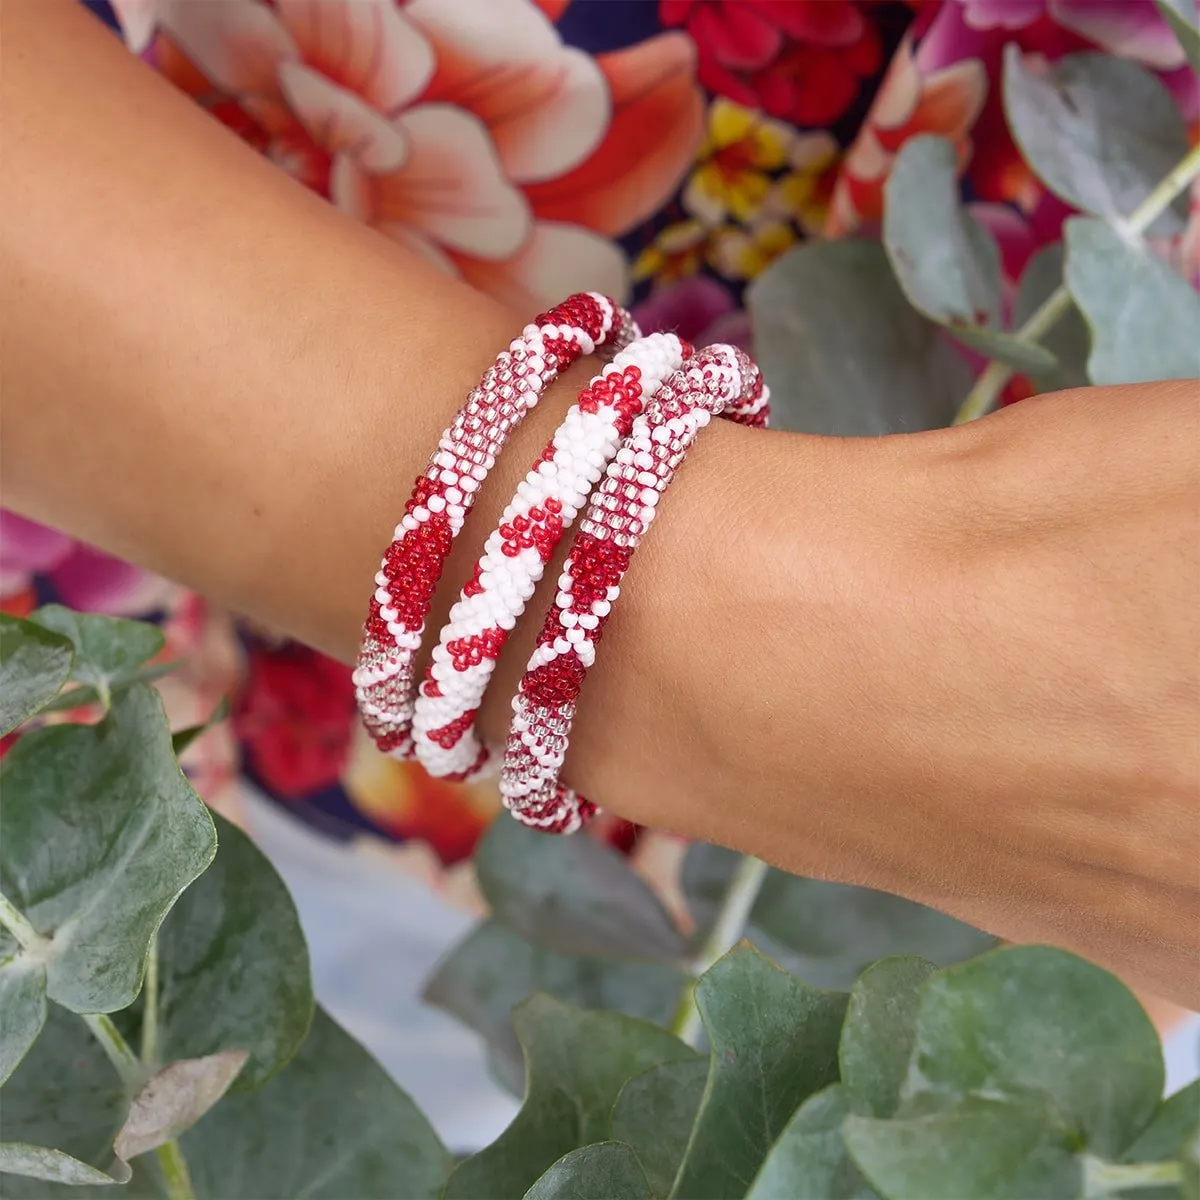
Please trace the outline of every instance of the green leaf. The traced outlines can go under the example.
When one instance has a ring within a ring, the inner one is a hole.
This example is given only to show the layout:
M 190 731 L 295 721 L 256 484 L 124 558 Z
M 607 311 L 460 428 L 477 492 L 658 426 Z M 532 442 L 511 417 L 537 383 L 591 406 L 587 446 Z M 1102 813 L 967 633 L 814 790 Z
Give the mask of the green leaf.
M 242 831 L 214 813 L 220 846 L 212 866 L 182 895 L 162 925 L 157 938 L 159 1002 L 159 1056 L 162 1061 L 203 1058 L 225 1050 L 247 1050 L 250 1056 L 234 1085 L 235 1092 L 253 1089 L 280 1070 L 303 1042 L 314 1008 L 308 951 L 294 903 L 274 867 Z
M 747 297 L 752 318 L 756 355 L 772 392 L 773 423 L 781 428 L 828 435 L 874 435 L 930 429 L 949 424 L 972 383 L 972 370 L 936 325 L 913 309 L 898 285 L 882 246 L 862 239 L 827 243 L 808 242 L 779 259 L 748 288 Z
M 924 906 L 874 890 L 798 877 L 773 869 L 767 874 L 745 935 L 769 957 L 812 986 L 847 991 L 864 969 L 877 959 L 892 955 L 917 955 L 942 966 L 970 957 L 996 945 L 993 937 Z M 702 934 L 708 930 L 739 856 L 722 848 L 699 844 L 690 849 L 683 868 L 683 884 L 689 907 Z
M 884 243 L 897 278 L 907 298 L 921 313 L 947 328 L 963 343 L 1023 371 L 1048 371 L 1055 366 L 1053 355 L 1041 346 L 1020 342 L 1002 331 L 1000 251 L 991 234 L 960 203 L 956 149 L 946 138 L 923 134 L 904 143 L 885 186 Z
M 1128 240 L 1103 221 L 1074 217 L 1066 222 L 1066 279 L 1070 292 L 1091 329 L 1092 349 L 1087 368 L 1095 384 L 1131 383 L 1165 379 L 1185 379 L 1200 376 L 1200 299 L 1185 280 L 1176 274 L 1141 242 Z
M 45 706 L 65 684 L 70 675 L 74 651 L 69 640 L 48 631 L 35 623 L 0 613 L 0 736 L 6 735 Z
M 59 694 L 43 708 L 42 713 L 67 712 L 100 703 L 102 699 L 93 687 L 79 684 L 75 684 Z M 176 660 L 170 662 L 149 664 L 121 679 L 120 687 L 125 688 L 138 683 L 152 683 L 178 669 L 180 662 Z
M 650 1200 L 651 1193 L 645 1176 L 632 1149 L 618 1141 L 608 1141 L 586 1146 L 567 1154 L 547 1170 L 526 1193 L 525 1200 Z
M 17 1142 L 0 1143 L 0 1171 L 39 1180 L 72 1185 L 109 1185 L 126 1183 L 132 1174 L 127 1163 L 119 1160 L 107 1174 L 56 1149 Z M 10 1191 L 6 1183 L 5 1194 L 15 1200 L 17 1193 Z M 45 1189 L 39 1189 L 39 1194 L 45 1196 Z
M 921 987 L 936 969 L 932 963 L 916 958 L 887 958 L 876 963 L 863 973 L 852 988 L 846 1019 L 841 1032 L 839 1051 L 840 1077 L 866 1103 L 861 1115 L 891 1116 L 897 1108 L 915 1042 Z
M 1025 1108 L 1043 1108 L 1043 1118 L 1068 1130 L 1080 1149 L 1108 1159 L 1118 1156 L 1150 1122 L 1162 1095 L 1164 1070 L 1157 1032 L 1134 996 L 1113 975 L 1065 951 L 1037 946 L 1007 947 L 935 974 L 923 987 L 912 1066 L 904 1089 L 904 1109 L 946 1107 L 973 1095 L 1019 1098 Z
M 866 1113 L 865 1103 L 843 1084 L 834 1084 L 808 1099 L 793 1116 L 770 1151 L 746 1196 L 746 1200 L 795 1200 L 799 1197 L 826 1200 L 875 1200 L 876 1195 L 846 1153 L 842 1133 L 844 1118 L 851 1113 Z
M 205 869 L 216 851 L 216 835 L 207 810 L 184 778 L 175 759 L 160 699 L 148 686 L 139 684 L 118 693 L 105 720 L 94 726 L 68 725 L 44 728 L 22 737 L 0 764 L 0 887 L 50 945 L 45 949 L 48 996 L 77 1012 L 109 1012 L 129 1006 L 139 991 L 149 939 L 181 891 Z
M 837 1079 L 837 1039 L 849 998 L 844 994 L 819 991 L 786 974 L 745 943 L 717 962 L 697 983 L 695 996 L 711 1045 L 710 1071 L 705 1093 L 671 1194 L 689 1200 L 741 1196 L 754 1178 L 770 1148 L 802 1101 Z
M 1091 344 L 1090 335 L 1077 307 L 1073 303 L 1041 342 L 1054 356 L 1057 365 L 1047 371 L 1032 371 L 1031 376 L 1039 391 L 1053 391 L 1088 386 L 1091 382 L 1085 370 Z M 1014 308 L 1014 325 L 1018 327 L 1024 324 L 1063 282 L 1063 247 L 1060 242 L 1039 249 L 1030 259 L 1022 276 Z
M 247 1052 L 243 1050 L 228 1050 L 204 1058 L 173 1061 L 153 1075 L 133 1097 L 126 1119 L 115 1138 L 114 1149 L 120 1158 L 128 1160 L 171 1141 L 193 1125 L 223 1097 L 246 1061 Z
M 177 757 L 181 757 L 188 748 L 201 736 L 216 725 L 225 720 L 229 714 L 229 704 L 227 696 L 222 698 L 208 719 L 201 724 L 175 731 L 172 735 L 172 747 Z
M 1160 12 L 1170 26 L 1181 46 L 1188 62 L 1195 71 L 1200 72 L 1200 31 L 1195 0 L 1156 0 L 1157 6 Z
M 680 971 L 666 966 L 562 955 L 528 943 L 494 920 L 477 925 L 444 959 L 424 988 L 424 999 L 457 1017 L 484 1037 L 492 1056 L 493 1069 L 502 1084 L 519 1096 L 524 1086 L 523 1056 L 510 1017 L 515 1006 L 540 990 L 579 1007 L 610 1010 L 664 1025 L 671 1017 L 687 979 Z
M 46 1018 L 46 974 L 44 965 L 21 949 L 0 962 L 0 1084 L 8 1079 L 38 1037 Z
M 654 1197 L 665 1197 L 669 1193 L 687 1146 L 692 1127 L 704 1093 L 709 1071 L 707 1059 L 697 1059 L 663 1064 L 628 1081 L 621 1091 L 612 1114 L 612 1136 L 635 1151 Z
M 75 648 L 72 678 L 81 685 L 92 688 L 105 708 L 110 707 L 112 690 L 129 684 L 143 664 L 162 650 L 165 641 L 163 633 L 158 627 L 141 622 L 80 613 L 59 605 L 49 605 L 35 611 L 31 619 L 44 627 L 69 639 Z
M 1163 1101 L 1151 1122 L 1122 1156 L 1122 1161 L 1128 1163 L 1164 1161 L 1180 1157 L 1187 1140 L 1200 1134 L 1200 1080 L 1196 1080 Z
M 850 1115 L 843 1124 L 843 1138 L 852 1157 L 872 1185 L 888 1200 L 928 1200 L 932 1197 L 952 1197 L 956 1200 L 1060 1200 L 1081 1195 L 1081 1168 L 1064 1131 L 1052 1125 L 1040 1109 L 1013 1101 L 970 1099 L 957 1109 L 904 1119 L 883 1120 Z
M 586 1012 L 567 1006 L 546 995 L 538 995 L 518 1007 L 512 1018 L 527 1060 L 526 1099 L 514 1120 L 494 1144 L 460 1164 L 447 1182 L 444 1200 L 505 1200 L 522 1197 L 544 1171 L 571 1149 L 610 1138 L 610 1113 L 625 1082 L 658 1064 L 695 1059 L 695 1052 L 668 1032 L 648 1023 L 609 1012 Z
M 128 1179 L 128 1168 L 115 1161 L 113 1142 L 128 1109 L 128 1099 L 117 1073 L 82 1020 L 57 1005 L 50 1005 L 44 1031 L 3 1088 L 3 1135 L 8 1145 L 0 1159 L 0 1171 L 11 1172 L 0 1177 L 0 1194 L 7 1200 L 43 1200 L 56 1195 L 80 1196 L 80 1192 L 51 1188 L 38 1180 L 74 1178 L 100 1184 L 119 1178 Z
M 1072 206 L 1109 219 L 1128 217 L 1190 148 L 1182 114 L 1162 82 L 1151 71 L 1128 60 L 1090 52 L 1069 55 L 1049 65 L 1039 56 L 1023 56 L 1016 44 L 1006 46 L 1004 65 L 1004 102 L 1011 131 L 1025 160 L 1051 191 Z M 1183 196 L 1150 226 L 1154 237 L 1178 233 L 1185 225 L 1187 201 Z
M 479 883 L 495 918 L 531 942 L 564 954 L 654 959 L 682 958 L 687 947 L 670 916 L 647 884 L 632 869 L 625 858 L 593 838 L 562 838 L 531 830 L 503 814 L 490 826 L 474 860 Z

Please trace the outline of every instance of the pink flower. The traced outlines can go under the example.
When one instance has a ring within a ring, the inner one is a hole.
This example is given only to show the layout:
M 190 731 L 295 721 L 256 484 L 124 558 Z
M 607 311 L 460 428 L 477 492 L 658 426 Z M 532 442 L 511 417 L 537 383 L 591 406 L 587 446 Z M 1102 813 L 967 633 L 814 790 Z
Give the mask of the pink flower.
M 1102 49 L 1162 70 L 1172 70 L 1184 62 L 1182 49 L 1152 0 L 955 0 L 963 7 L 966 25 L 975 30 L 1020 29 L 1029 26 L 1043 16 L 1086 39 Z
M 256 0 L 114 0 L 130 44 L 276 162 L 347 211 L 451 273 L 524 310 L 535 309 L 582 286 L 622 294 L 627 286 L 624 258 L 610 237 L 635 225 L 670 195 L 699 140 L 702 102 L 695 80 L 694 48 L 683 34 L 667 34 L 599 60 L 563 44 L 550 20 L 528 0 L 409 0 L 277 0 L 273 7 Z
M 11 595 L 29 587 L 35 574 L 48 577 L 62 603 L 75 609 L 112 615 L 134 615 L 157 608 L 171 587 L 160 578 L 89 547 L 65 535 L 0 508 L 0 597 Z
M 645 333 L 670 331 L 699 347 L 719 342 L 732 343 L 749 350 L 751 332 L 748 315 L 737 309 L 733 296 L 719 281 L 703 275 L 693 275 L 675 284 L 658 289 L 634 308 L 632 314 Z

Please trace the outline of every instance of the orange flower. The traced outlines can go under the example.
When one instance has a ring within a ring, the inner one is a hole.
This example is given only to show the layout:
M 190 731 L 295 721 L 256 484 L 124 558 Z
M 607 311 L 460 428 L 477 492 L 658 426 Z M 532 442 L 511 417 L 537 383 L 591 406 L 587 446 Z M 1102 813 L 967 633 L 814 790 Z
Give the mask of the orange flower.
M 841 237 L 853 233 L 860 225 L 880 220 L 883 210 L 883 189 L 898 151 L 907 139 L 921 133 L 939 134 L 957 145 L 961 164 L 965 165 L 972 151 L 969 136 L 986 100 L 988 81 L 983 63 L 971 58 L 924 75 L 914 58 L 911 34 L 906 36 L 899 47 L 860 132 L 844 158 L 841 174 L 835 187 L 825 228 L 826 236 Z
M 564 44 L 544 11 L 525 0 L 411 0 L 403 5 L 387 0 L 230 0 L 178 4 L 169 0 L 113 0 L 128 41 L 238 133 L 290 173 L 350 213 L 439 266 L 518 308 L 532 311 L 584 286 L 622 294 L 627 286 L 624 256 L 611 239 L 657 209 L 674 190 L 696 147 L 702 111 L 692 44 L 683 34 L 668 34 L 599 59 Z

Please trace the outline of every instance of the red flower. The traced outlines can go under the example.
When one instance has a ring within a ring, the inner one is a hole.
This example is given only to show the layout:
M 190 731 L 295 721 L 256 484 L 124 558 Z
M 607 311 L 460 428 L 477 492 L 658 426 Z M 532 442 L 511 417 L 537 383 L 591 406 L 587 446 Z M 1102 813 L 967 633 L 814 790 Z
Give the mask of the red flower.
M 264 785 L 284 799 L 296 799 L 337 782 L 348 759 L 357 710 L 348 667 L 305 647 L 289 643 L 280 649 L 252 648 L 249 655 L 248 678 L 235 706 L 234 721 L 237 738 L 243 743 L 247 760 Z
M 878 72 L 881 64 L 881 48 L 877 32 L 852 0 L 660 0 L 660 14 L 664 25 L 685 25 L 699 50 L 698 78 L 709 90 L 798 125 L 825 126 L 842 115 L 857 97 L 862 81 Z

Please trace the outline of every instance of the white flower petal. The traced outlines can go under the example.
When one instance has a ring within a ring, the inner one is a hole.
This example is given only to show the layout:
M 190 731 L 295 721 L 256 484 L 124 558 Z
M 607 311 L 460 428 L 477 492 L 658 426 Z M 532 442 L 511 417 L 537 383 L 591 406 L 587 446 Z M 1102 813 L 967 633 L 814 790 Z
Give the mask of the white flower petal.
M 250 92 L 272 94 L 277 91 L 277 68 L 280 63 L 296 59 L 297 49 L 286 29 L 271 10 L 256 0 L 161 0 L 159 24 L 209 80 L 220 89 L 233 93 Z
M 346 89 L 357 94 L 378 110 L 392 115 L 421 94 L 432 76 L 436 65 L 433 46 L 394 0 L 278 0 L 278 8 L 305 61 Z
M 317 144 L 331 153 L 351 156 L 365 169 L 376 174 L 384 174 L 399 169 L 408 157 L 405 135 L 356 96 L 336 86 L 327 78 L 308 66 L 295 63 L 283 63 L 279 69 L 279 85 L 290 108 Z

